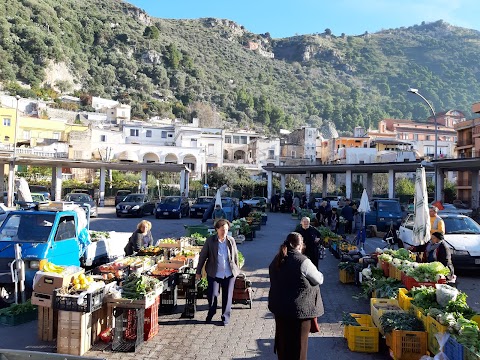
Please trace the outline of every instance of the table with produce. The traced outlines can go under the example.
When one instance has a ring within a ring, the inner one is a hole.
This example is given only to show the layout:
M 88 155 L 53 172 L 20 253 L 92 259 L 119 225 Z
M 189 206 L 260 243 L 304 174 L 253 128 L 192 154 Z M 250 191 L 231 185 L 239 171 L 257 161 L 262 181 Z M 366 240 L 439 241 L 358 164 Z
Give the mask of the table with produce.
M 186 299 L 185 310 L 181 316 L 192 318 L 195 313 L 196 298 L 206 287 L 206 280 L 197 283 L 195 276 L 200 251 L 206 239 L 198 234 L 188 237 L 159 239 L 155 246 L 144 247 L 131 256 L 123 257 L 89 270 L 76 266 L 61 266 L 51 263 L 42 264 L 41 270 L 37 272 L 34 281 L 32 299 L 23 304 L 13 305 L 0 311 L 0 323 L 13 326 L 19 323 L 38 319 L 38 337 L 44 341 L 56 341 L 57 349 L 59 353 L 81 356 L 94 346 L 100 349 L 125 352 L 135 350 L 158 333 L 158 314 L 172 312 L 177 304 L 177 297 L 183 294 Z M 105 235 L 97 234 L 100 238 Z
M 331 251 L 342 261 L 338 264 L 340 283 L 360 286 L 356 298 L 370 300 L 370 314 L 345 313 L 343 317 L 344 333 L 348 348 L 352 351 L 372 353 L 379 352 L 379 341 L 385 341 L 393 359 L 434 359 L 467 360 L 480 360 L 480 316 L 468 306 L 466 294 L 447 283 L 449 269 L 439 262 L 417 263 L 415 254 L 405 249 L 391 250 L 376 249 L 371 255 L 363 253 L 345 239 L 336 239 L 328 241 Z

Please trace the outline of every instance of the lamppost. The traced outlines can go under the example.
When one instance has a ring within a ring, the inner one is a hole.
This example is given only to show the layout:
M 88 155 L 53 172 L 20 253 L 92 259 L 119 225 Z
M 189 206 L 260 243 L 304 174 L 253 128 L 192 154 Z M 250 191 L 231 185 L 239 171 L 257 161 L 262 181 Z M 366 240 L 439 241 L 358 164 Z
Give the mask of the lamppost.
M 434 141 L 434 160 L 438 160 L 438 128 L 436 114 L 434 109 L 432 105 L 424 96 L 419 93 L 418 89 L 413 88 L 409 88 L 407 91 L 420 97 L 428 106 L 429 107 L 434 119 L 435 132 L 434 133 L 435 138 Z M 435 190 L 435 200 L 440 200 L 440 196 L 437 196 L 441 193 L 440 192 L 438 188 L 438 176 L 436 166 L 434 168 L 435 174 L 434 172 Z
M 17 132 L 19 120 L 18 113 L 19 102 L 20 96 L 16 95 L 16 102 L 15 123 L 14 136 L 13 147 L 13 151 L 12 158 L 10 162 L 9 170 L 7 198 L 7 203 L 8 207 L 13 207 L 14 203 L 14 184 L 15 168 L 16 154 Z

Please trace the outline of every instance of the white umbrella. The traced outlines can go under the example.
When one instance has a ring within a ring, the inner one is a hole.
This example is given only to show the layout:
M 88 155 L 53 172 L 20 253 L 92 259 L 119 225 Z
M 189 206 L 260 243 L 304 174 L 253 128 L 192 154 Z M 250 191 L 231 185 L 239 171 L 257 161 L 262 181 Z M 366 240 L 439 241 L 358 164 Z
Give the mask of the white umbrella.
M 368 196 L 366 189 L 363 189 L 363 190 L 359 206 L 357 210 L 361 213 L 363 214 L 363 220 L 362 233 L 361 240 L 364 244 L 366 235 L 365 226 L 365 214 L 370 211 L 370 206 Z
M 225 191 L 228 186 L 227 185 L 223 185 L 217 190 L 215 200 L 215 206 L 218 205 L 220 205 L 221 208 L 223 208 L 221 198 Z
M 429 241 L 430 237 L 430 224 L 428 200 L 426 181 L 425 169 L 422 167 L 416 170 L 414 204 L 414 213 L 415 213 L 413 229 L 413 245 L 422 245 Z

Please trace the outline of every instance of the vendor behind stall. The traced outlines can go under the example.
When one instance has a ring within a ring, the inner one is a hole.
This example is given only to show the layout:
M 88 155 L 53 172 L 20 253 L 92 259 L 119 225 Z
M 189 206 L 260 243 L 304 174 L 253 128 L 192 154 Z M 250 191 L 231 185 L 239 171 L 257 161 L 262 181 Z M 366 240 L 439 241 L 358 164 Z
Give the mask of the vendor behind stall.
M 151 233 L 151 226 L 152 228 L 151 222 L 146 220 L 142 220 L 137 226 L 137 230 L 134 231 L 127 244 L 124 249 L 127 256 L 139 251 L 143 247 L 145 248 L 153 245 L 153 237 Z

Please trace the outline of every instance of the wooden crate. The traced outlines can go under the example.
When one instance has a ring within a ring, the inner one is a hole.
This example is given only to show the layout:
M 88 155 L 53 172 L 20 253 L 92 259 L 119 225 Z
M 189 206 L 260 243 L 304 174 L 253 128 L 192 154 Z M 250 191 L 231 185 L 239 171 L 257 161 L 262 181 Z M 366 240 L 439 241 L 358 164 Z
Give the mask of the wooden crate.
M 57 346 L 57 353 L 81 356 L 91 348 L 92 328 L 92 313 L 84 313 L 59 310 L 58 315 L 58 323 Z
M 42 341 L 52 341 L 57 338 L 58 313 L 58 310 L 48 307 L 38 306 L 38 318 L 37 329 L 38 339 Z
M 111 327 L 112 321 L 112 315 L 113 314 L 109 313 L 107 304 L 104 304 L 101 308 L 96 311 L 92 312 L 92 329 L 91 333 L 92 337 L 92 345 L 96 343 L 99 339 L 100 333 L 105 330 L 109 327 Z
M 107 302 L 110 307 L 115 308 L 113 307 L 132 308 L 141 308 L 145 309 L 148 308 L 154 304 L 158 294 L 154 292 L 146 294 L 144 298 L 139 300 L 127 299 L 121 298 L 117 299 L 110 297 L 107 298 Z

